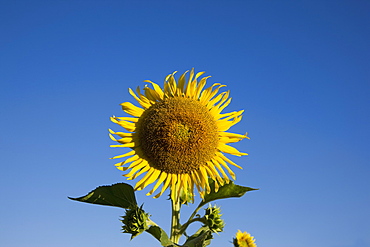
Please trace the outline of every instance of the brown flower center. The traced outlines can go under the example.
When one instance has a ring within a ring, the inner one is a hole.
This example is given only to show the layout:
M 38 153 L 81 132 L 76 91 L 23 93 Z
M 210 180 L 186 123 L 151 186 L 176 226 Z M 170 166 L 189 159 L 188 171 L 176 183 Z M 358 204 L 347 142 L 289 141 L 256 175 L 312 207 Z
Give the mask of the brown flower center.
M 218 141 L 218 137 L 216 121 L 207 108 L 198 101 L 192 99 L 179 97 L 165 99 L 153 105 L 144 112 L 137 123 L 136 128 L 136 132 L 139 142 L 141 153 L 151 166 L 167 173 L 178 174 L 189 173 L 213 158 L 217 150 Z

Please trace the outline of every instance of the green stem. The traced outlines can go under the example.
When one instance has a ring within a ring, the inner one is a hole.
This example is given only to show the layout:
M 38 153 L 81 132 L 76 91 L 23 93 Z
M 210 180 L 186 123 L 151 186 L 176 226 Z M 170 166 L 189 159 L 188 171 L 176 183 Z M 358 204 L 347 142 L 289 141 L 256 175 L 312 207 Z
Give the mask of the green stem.
M 200 222 L 204 224 L 206 224 L 206 221 L 204 217 L 200 218 L 197 218 L 189 219 L 186 223 L 181 226 L 179 230 L 179 234 L 182 235 L 186 230 L 188 226 L 192 223 L 196 222 L 196 221 Z
M 190 222 L 195 217 L 197 213 L 202 207 L 203 205 L 204 207 L 205 203 L 203 203 L 203 200 L 193 212 L 189 218 L 187 222 Z
M 202 200 L 198 206 L 193 212 L 185 224 L 182 225 L 179 229 L 178 233 L 181 235 L 185 232 L 188 226 L 192 223 L 196 221 L 201 221 L 199 222 L 205 223 L 204 220 L 204 218 L 198 218 L 200 217 L 194 218 L 198 212 L 205 204 Z
M 179 234 L 180 224 L 180 212 L 181 204 L 179 199 L 175 200 L 172 198 L 171 197 L 172 207 L 172 211 L 171 230 L 171 234 L 170 239 L 173 243 L 178 244 L 179 240 L 180 240 L 181 234 Z

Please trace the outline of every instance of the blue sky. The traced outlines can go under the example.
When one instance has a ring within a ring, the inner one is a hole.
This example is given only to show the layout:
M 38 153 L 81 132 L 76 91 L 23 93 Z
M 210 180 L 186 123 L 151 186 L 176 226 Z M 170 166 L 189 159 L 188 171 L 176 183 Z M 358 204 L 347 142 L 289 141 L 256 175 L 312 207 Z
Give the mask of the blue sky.
M 0 244 L 9 247 L 41 247 L 160 246 L 146 233 L 131 241 L 128 235 L 120 233 L 120 209 L 78 203 L 68 200 L 67 196 L 81 196 L 97 186 L 125 181 L 110 159 L 124 150 L 109 148 L 108 128 L 118 128 L 108 120 L 111 115 L 124 115 L 118 104 L 132 100 L 127 89 L 145 85 L 142 80 L 150 79 L 161 84 L 166 75 L 176 70 L 181 73 L 192 68 L 212 76 L 208 83 L 220 82 L 227 85 L 233 99 L 226 111 L 245 109 L 243 121 L 230 130 L 239 133 L 249 132 L 250 138 L 235 145 L 239 150 L 249 153 L 248 157 L 232 158 L 245 169 L 236 171 L 238 184 L 261 189 L 242 198 L 219 201 L 226 223 L 225 231 L 214 239 L 211 246 L 217 247 L 232 246 L 230 242 L 238 229 L 252 233 L 259 247 L 370 247 L 370 165 L 369 139 L 370 111 L 370 45 L 370 3 L 366 1 L 325 1 L 308 0 L 274 1 L 239 0 L 159 1 L 0 1 L 0 101 L 1 107 L 0 136 L 0 188 L 1 198 Z M 168 231 L 170 206 L 165 197 L 155 200 L 139 192 L 137 197 L 158 224 Z M 184 208 L 184 218 L 191 211 Z

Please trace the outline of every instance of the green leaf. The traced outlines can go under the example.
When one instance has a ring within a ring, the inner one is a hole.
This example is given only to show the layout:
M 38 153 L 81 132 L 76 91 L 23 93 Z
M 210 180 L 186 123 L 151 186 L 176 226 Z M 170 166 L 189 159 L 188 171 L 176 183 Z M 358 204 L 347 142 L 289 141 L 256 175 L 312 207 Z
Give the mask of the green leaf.
M 131 185 L 124 183 L 118 183 L 111 185 L 98 187 L 86 195 L 81 197 L 76 198 L 68 197 L 69 199 L 87 203 L 97 204 L 99 205 L 112 206 L 124 208 L 128 209 L 129 208 L 133 209 L 133 208 L 137 207 L 137 204 L 133 188 Z
M 200 203 L 199 207 L 200 207 L 212 201 L 220 199 L 230 198 L 235 197 L 239 197 L 243 196 L 246 192 L 255 190 L 259 190 L 253 188 L 241 186 L 239 185 L 235 185 L 233 181 L 230 181 L 229 184 L 224 184 L 223 186 L 219 187 L 219 191 L 215 192 L 215 183 L 211 178 L 209 181 L 211 191 L 209 194 L 205 194 L 204 196 L 204 200 Z
M 160 242 L 162 246 L 175 246 L 175 244 L 171 241 L 170 240 L 168 236 L 164 230 L 158 226 L 150 226 L 146 231 L 156 238 Z
M 208 226 L 203 226 L 194 234 L 187 239 L 183 246 L 186 247 L 204 247 L 209 245 L 211 241 L 212 237 L 212 233 Z

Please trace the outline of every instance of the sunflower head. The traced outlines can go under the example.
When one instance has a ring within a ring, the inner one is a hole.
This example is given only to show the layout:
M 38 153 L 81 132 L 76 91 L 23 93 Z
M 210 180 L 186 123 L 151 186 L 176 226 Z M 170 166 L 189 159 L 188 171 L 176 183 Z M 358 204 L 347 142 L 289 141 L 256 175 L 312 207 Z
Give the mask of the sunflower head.
M 132 151 L 112 158 L 125 158 L 125 160 L 116 164 L 117 169 L 129 172 L 124 175 L 129 180 L 142 176 L 135 186 L 135 190 L 142 190 L 150 184 L 155 183 L 148 195 L 152 194 L 161 186 L 160 192 L 153 197 L 158 198 L 169 187 L 171 191 L 171 198 L 178 200 L 181 193 L 187 195 L 186 203 L 194 197 L 194 187 L 202 194 L 211 192 L 208 182 L 208 178 L 215 180 L 216 192 L 221 185 L 230 181 L 228 174 L 235 180 L 235 175 L 229 167 L 231 165 L 241 168 L 225 156 L 224 153 L 238 156 L 247 155 L 228 145 L 248 137 L 244 135 L 227 132 L 229 128 L 241 120 L 243 110 L 226 113 L 222 113 L 223 109 L 230 103 L 229 92 L 218 93 L 223 86 L 217 83 L 208 88 L 204 89 L 208 77 L 199 78 L 204 72 L 195 73 L 191 70 L 188 77 L 186 71 L 177 81 L 172 73 L 165 78 L 163 88 L 151 81 L 144 81 L 151 84 L 152 88 L 145 86 L 143 94 L 139 87 L 134 91 L 129 88 L 129 92 L 141 106 L 139 107 L 127 102 L 121 104 L 123 111 L 131 116 L 125 117 L 112 117 L 111 121 L 123 127 L 127 132 L 117 132 L 110 130 L 110 138 L 119 143 L 111 147 L 131 147 Z
M 238 232 L 236 234 L 236 238 L 233 239 L 233 241 L 234 247 L 257 247 L 256 243 L 255 245 L 255 240 L 253 236 L 246 232 L 241 232 L 239 229 Z

